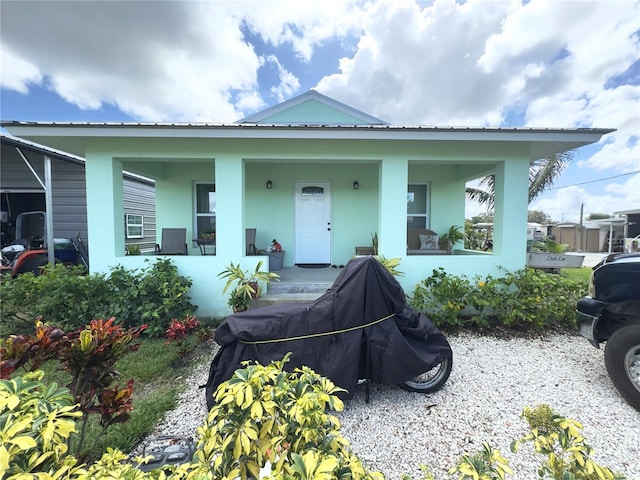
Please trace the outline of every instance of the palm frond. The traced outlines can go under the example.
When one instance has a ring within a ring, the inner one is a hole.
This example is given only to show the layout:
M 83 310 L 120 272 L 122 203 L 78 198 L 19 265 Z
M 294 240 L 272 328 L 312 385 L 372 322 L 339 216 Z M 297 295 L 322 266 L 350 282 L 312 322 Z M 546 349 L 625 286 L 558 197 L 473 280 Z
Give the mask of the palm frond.
M 529 170 L 529 194 L 528 198 L 530 203 L 553 184 L 554 180 L 561 174 L 564 169 L 573 158 L 574 152 L 570 151 L 559 154 L 554 154 L 549 157 L 531 162 Z
M 561 153 L 552 155 L 546 158 L 535 160 L 530 162 L 529 171 L 529 188 L 528 201 L 530 203 L 553 184 L 554 180 L 559 176 L 574 156 L 574 151 Z M 480 181 L 479 186 L 483 188 L 470 187 L 466 188 L 466 197 L 475 201 L 489 209 L 493 209 L 495 194 L 495 175 L 489 175 L 484 177 Z
M 469 199 L 477 202 L 481 205 L 485 205 L 489 209 L 493 208 L 494 197 L 493 193 L 479 188 L 468 187 L 466 190 L 466 195 Z

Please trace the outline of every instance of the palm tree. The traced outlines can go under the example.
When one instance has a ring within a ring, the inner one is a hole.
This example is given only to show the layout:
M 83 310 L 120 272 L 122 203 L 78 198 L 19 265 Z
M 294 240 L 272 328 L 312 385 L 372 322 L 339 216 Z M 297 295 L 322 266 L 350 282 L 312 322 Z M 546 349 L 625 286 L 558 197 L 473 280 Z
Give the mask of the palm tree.
M 573 150 L 568 152 L 554 154 L 546 158 L 531 161 L 529 168 L 529 187 L 528 202 L 530 203 L 546 189 L 550 186 L 553 182 L 562 172 L 568 163 L 573 159 L 574 154 Z M 495 187 L 495 175 L 490 175 L 481 179 L 479 187 L 485 188 L 467 188 L 466 193 L 469 198 L 476 201 L 481 205 L 486 205 L 488 209 L 492 209 L 494 205 Z

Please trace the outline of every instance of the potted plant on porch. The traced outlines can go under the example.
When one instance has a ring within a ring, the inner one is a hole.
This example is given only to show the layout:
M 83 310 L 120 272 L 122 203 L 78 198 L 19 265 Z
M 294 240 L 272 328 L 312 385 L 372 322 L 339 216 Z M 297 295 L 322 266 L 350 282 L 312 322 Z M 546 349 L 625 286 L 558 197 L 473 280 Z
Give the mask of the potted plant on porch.
M 237 265 L 232 262 L 223 271 L 218 274 L 219 277 L 227 280 L 223 290 L 223 295 L 231 286 L 235 285 L 233 292 L 244 295 L 250 300 L 259 296 L 259 282 L 263 282 L 267 283 L 279 280 L 279 275 L 266 271 L 260 271 L 264 261 L 260 260 L 257 264 L 253 272 L 242 269 L 239 264 Z
M 248 309 L 250 303 L 251 297 L 246 295 L 246 293 L 237 288 L 232 291 L 228 300 L 228 304 L 234 312 L 238 312 L 245 311 Z
M 440 245 L 442 249 L 446 250 L 448 254 L 451 254 L 451 250 L 454 245 L 462 240 L 464 240 L 465 236 L 464 232 L 461 227 L 455 225 L 451 225 L 447 233 L 443 234 L 440 238 Z

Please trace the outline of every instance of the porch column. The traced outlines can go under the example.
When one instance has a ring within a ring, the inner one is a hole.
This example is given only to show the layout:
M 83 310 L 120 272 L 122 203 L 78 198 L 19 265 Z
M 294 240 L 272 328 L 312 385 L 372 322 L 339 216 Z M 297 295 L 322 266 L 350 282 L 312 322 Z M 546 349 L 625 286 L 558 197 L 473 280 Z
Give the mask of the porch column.
M 528 201 L 528 176 L 529 160 L 525 158 L 517 158 L 502 162 L 496 167 L 495 176 L 494 219 L 493 250 L 494 254 L 513 257 L 515 262 L 524 265 L 526 262 L 527 221 Z
M 86 181 L 88 240 L 91 273 L 107 271 L 111 265 L 109 259 L 113 259 L 113 256 L 121 256 L 125 254 L 124 241 L 123 175 L 122 170 L 122 162 L 102 153 L 92 154 L 88 152 L 86 158 L 86 165 L 85 169 Z
M 388 258 L 401 257 L 406 256 L 406 240 L 407 220 L 406 215 L 408 179 L 408 160 L 403 158 L 382 159 L 379 171 L 379 185 L 378 252 Z
M 245 255 L 244 220 L 244 163 L 241 158 L 227 157 L 216 157 L 215 162 L 216 206 L 216 255 L 237 262 L 237 258 Z

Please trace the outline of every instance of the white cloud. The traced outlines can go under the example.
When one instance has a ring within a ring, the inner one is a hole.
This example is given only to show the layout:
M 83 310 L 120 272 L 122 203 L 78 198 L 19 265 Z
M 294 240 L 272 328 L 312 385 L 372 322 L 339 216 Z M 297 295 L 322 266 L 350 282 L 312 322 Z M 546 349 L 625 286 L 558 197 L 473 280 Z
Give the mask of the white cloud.
M 486 8 L 486 3 L 475 1 L 459 4 L 452 0 L 437 0 L 430 6 L 423 9 L 414 2 L 405 0 L 398 2 L 378 2 L 367 11 L 367 18 L 357 52 L 352 58 L 343 58 L 340 62 L 341 73 L 325 77 L 318 85 L 318 90 L 393 123 L 453 125 L 483 125 L 500 119 L 501 93 L 494 80 L 478 68 L 477 61 L 482 54 L 487 36 L 498 28 L 510 6 L 510 2 L 494 2 L 491 9 Z
M 640 64 L 640 0 L 559 1 L 555 0 L 506 0 L 489 4 L 483 0 L 435 0 L 428 2 L 409 0 L 325 0 L 317 3 L 288 0 L 219 2 L 211 1 L 146 1 L 142 2 L 74 1 L 46 2 L 3 0 L 1 21 L 2 87 L 24 93 L 34 84 L 53 89 L 66 100 L 88 110 L 112 104 L 139 120 L 231 122 L 267 105 L 262 95 L 273 95 L 281 101 L 300 92 L 302 73 L 338 64 L 339 72 L 323 77 L 315 86 L 323 93 L 392 123 L 438 125 L 518 125 L 550 127 L 612 127 L 618 131 L 604 138 L 600 151 L 573 164 L 583 172 L 593 173 L 594 178 L 640 169 L 640 89 L 637 69 Z M 556 212 L 575 210 L 575 195 L 583 202 L 619 210 L 635 198 L 622 192 L 632 184 L 626 180 L 602 196 L 589 198 L 589 187 L 548 192 L 539 200 Z M 316 53 L 328 41 L 358 42 L 355 52 L 345 51 L 341 58 L 323 58 Z M 242 33 L 247 29 L 268 46 L 266 53 L 251 45 Z M 268 85 L 258 85 L 260 69 L 275 66 L 275 74 Z
M 329 39 L 360 33 L 364 10 L 370 0 L 330 0 L 303 2 L 296 0 L 280 0 L 282 1 L 242 2 L 234 2 L 234 10 L 254 32 L 270 43 L 277 46 L 290 45 L 297 56 L 306 62 L 312 61 L 314 52 L 317 46 Z
M 278 76 L 280 80 L 279 84 L 271 88 L 271 92 L 275 95 L 279 102 L 282 102 L 290 97 L 299 90 L 300 86 L 299 80 L 290 72 L 284 68 L 275 55 L 271 55 L 265 60 L 275 65 L 278 71 Z
M 540 210 L 548 214 L 556 221 L 579 222 L 580 218 L 580 209 L 583 205 L 584 218 L 593 213 L 599 213 L 612 214 L 613 212 L 640 207 L 640 173 L 625 177 L 621 177 L 609 183 L 604 194 L 593 194 L 588 191 L 585 186 L 572 186 L 551 191 L 542 198 L 534 200 L 529 209 Z
M 141 120 L 232 121 L 243 115 L 234 105 L 234 94 L 246 99 L 257 87 L 257 71 L 260 61 L 252 46 L 246 43 L 239 28 L 240 20 L 224 10 L 228 5 L 211 2 L 17 2 L 10 1 L 2 3 L 2 44 L 27 62 L 36 65 L 42 75 L 34 81 L 47 81 L 65 100 L 86 109 L 94 109 L 105 103 L 117 105 L 120 109 Z M 5 83 L 3 76 L 3 87 L 25 92 L 34 77 L 24 76 L 22 82 Z
M 42 80 L 42 76 L 37 66 L 30 62 L 13 54 L 7 46 L 0 44 L 0 85 L 11 90 L 14 90 L 24 94 L 28 92 L 28 86 L 31 84 L 39 84 Z

